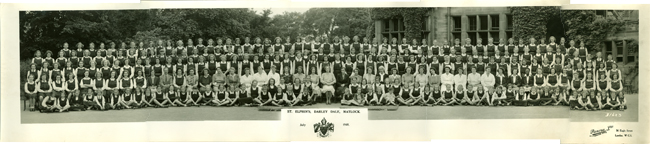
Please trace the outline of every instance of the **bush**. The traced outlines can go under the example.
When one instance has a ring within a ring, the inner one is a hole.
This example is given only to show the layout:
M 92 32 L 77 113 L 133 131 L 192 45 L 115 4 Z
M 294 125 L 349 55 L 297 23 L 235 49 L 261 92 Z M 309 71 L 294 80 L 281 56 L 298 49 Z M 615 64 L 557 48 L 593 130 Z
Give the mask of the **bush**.
M 27 71 L 29 71 L 29 68 L 31 63 L 30 59 L 28 60 L 22 60 L 20 63 L 20 86 L 19 84 L 20 90 L 20 94 L 21 100 L 25 98 L 24 89 L 24 84 L 26 83 Z

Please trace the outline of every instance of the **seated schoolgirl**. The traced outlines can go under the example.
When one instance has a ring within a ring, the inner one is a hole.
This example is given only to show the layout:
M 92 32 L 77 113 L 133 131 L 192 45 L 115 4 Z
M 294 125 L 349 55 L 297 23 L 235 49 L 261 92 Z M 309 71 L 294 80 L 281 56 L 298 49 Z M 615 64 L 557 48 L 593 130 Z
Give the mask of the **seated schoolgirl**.
M 396 106 L 399 104 L 395 103 L 395 99 L 394 90 L 391 86 L 386 93 L 382 94 L 382 95 L 379 100 L 380 104 L 388 106 L 388 105 L 392 105 Z
M 152 90 L 153 102 L 157 108 L 167 108 L 166 104 L 171 103 L 166 97 L 166 95 L 163 91 L 162 93 L 162 89 L 160 90 L 154 87 L 152 87 Z
M 154 106 L 152 105 L 151 104 L 152 96 L 150 95 L 151 93 L 149 95 L 144 92 L 142 92 L 146 90 L 147 89 L 136 89 L 136 93 L 134 94 L 135 104 L 139 106 L 141 108 L 150 106 Z
M 467 85 L 466 96 L 466 97 L 462 100 L 466 102 L 466 105 L 476 105 L 479 100 L 477 95 L 476 97 L 476 90 L 474 85 Z
M 93 90 L 91 89 L 87 89 L 85 93 L 82 95 L 75 95 L 74 97 L 70 98 L 70 106 L 69 110 L 72 111 L 85 111 L 84 104 L 85 97 L 90 96 L 92 99 L 93 95 Z
M 121 101 L 121 96 L 119 92 L 119 89 L 115 89 L 110 95 L 107 103 L 107 107 L 114 110 L 118 110 L 122 109 L 125 104 Z
M 55 112 L 67 112 L 70 107 L 70 102 L 68 98 L 63 94 L 60 94 L 58 98 L 56 100 L 56 107 Z
M 272 99 L 272 97 L 268 91 L 268 86 L 264 85 L 260 88 L 260 91 L 257 98 L 254 99 L 254 100 L 258 105 L 259 106 L 263 106 L 268 104 L 271 103 Z
M 294 107 L 292 106 L 296 105 L 299 101 L 297 97 L 300 95 L 299 90 L 298 91 L 294 91 L 294 87 L 293 84 L 289 83 L 285 86 L 285 89 L 287 90 L 284 91 L 285 95 L 282 99 L 283 103 L 287 106 Z M 299 93 L 294 93 L 294 92 L 298 92 Z
M 402 87 L 401 90 L 398 95 L 397 100 L 401 106 L 402 105 L 411 106 L 412 104 L 413 98 L 412 100 L 411 94 L 413 90 L 412 85 L 410 84 L 405 84 L 403 89 Z
M 441 104 L 447 106 L 447 105 L 451 105 L 456 104 L 456 102 L 454 98 L 453 98 L 455 94 L 454 95 L 454 91 L 451 85 L 443 85 L 447 88 L 445 90 L 440 93 L 442 93 L 442 97 Z
M 284 98 L 286 97 L 286 93 L 285 93 L 283 88 L 278 87 L 277 90 L 276 94 L 272 96 L 272 99 L 271 104 L 276 105 L 274 106 L 282 107 L 283 104 L 286 104 Z
M 590 110 L 594 108 L 594 104 L 593 106 L 588 96 L 588 92 L 581 92 L 583 93 L 578 93 L 578 101 L 580 105 L 578 108 L 579 109 Z
M 551 93 L 553 93 L 554 104 L 552 105 L 562 105 L 569 106 L 570 104 L 569 99 L 568 101 L 567 95 L 569 94 L 569 90 L 567 89 L 555 89 L 559 91 L 553 91 L 552 89 Z
M 195 88 L 188 88 L 186 92 L 186 99 L 182 102 L 185 102 L 183 103 L 189 106 L 201 106 L 197 103 L 201 101 L 201 92 L 199 92 L 199 90 Z
M 491 93 L 488 91 L 486 91 L 484 87 L 479 85 L 478 87 L 477 85 L 477 92 L 476 92 L 478 99 L 477 106 L 485 106 L 492 105 L 491 97 Z
M 542 87 L 543 91 L 541 92 L 540 99 L 540 104 L 544 106 L 547 105 L 551 104 L 553 101 L 553 94 L 555 94 L 549 91 L 552 90 L 548 87 Z
M 527 102 L 529 106 L 534 106 L 539 104 L 539 100 L 541 95 L 542 90 L 540 88 L 534 87 L 533 87 L 530 92 L 527 99 L 529 100 Z
M 515 99 L 513 101 L 513 105 L 520 106 L 527 106 L 527 94 L 525 93 L 523 88 L 517 88 L 514 90 L 515 94 Z
M 517 97 L 517 90 L 519 89 L 515 87 L 517 86 L 512 85 L 511 84 L 507 90 L 506 89 L 505 95 L 505 99 L 501 100 L 506 104 L 504 105 L 513 105 L 513 100 L 514 102 L 516 95 Z
M 238 84 L 232 84 L 226 89 L 228 89 L 227 94 L 228 92 L 228 95 L 226 99 L 227 101 L 226 105 L 229 106 L 234 106 L 237 102 L 239 98 L 239 91 Z
M 367 88 L 367 92 L 364 96 L 365 99 L 363 103 L 367 106 L 374 106 L 379 104 L 379 98 L 378 94 L 381 93 L 381 89 L 376 88 L 375 89 L 374 84 L 370 84 L 372 85 L 367 85 L 366 90 Z
M 89 94 L 86 95 L 84 99 L 84 107 L 88 110 L 94 109 L 95 110 L 105 110 L 106 98 L 105 94 L 103 90 L 96 90 L 95 95 Z
M 603 105 L 602 109 L 608 109 L 612 110 L 619 109 L 620 104 L 621 104 L 617 96 L 616 98 L 616 95 L 608 95 L 610 96 L 606 98 L 607 100 L 607 102 L 605 103 L 603 103 Z
M 206 86 L 202 92 L 201 96 L 201 100 L 199 104 L 204 106 L 213 105 L 212 101 L 213 101 L 215 97 L 215 93 L 212 92 L 217 90 L 213 90 L 214 85 L 208 85 L 210 86 Z
M 493 106 L 504 106 L 505 104 L 504 100 L 506 99 L 506 95 L 507 89 L 502 86 L 498 86 L 495 91 L 492 95 L 491 104 L 492 102 Z
M 131 92 L 132 89 L 126 89 L 124 94 L 122 94 L 121 99 L 122 103 L 124 103 L 124 107 L 128 109 L 138 107 L 137 103 L 135 101 L 135 96 Z
M 303 106 L 312 105 L 313 103 L 311 88 L 309 86 L 308 82 L 305 81 L 301 86 L 301 93 L 298 98 L 299 101 L 298 104 L 299 105 Z
M 468 101 L 466 101 L 467 97 L 466 90 L 465 90 L 463 85 L 456 85 L 456 90 L 453 98 L 454 99 L 452 100 L 456 102 L 452 105 L 464 105 L 468 104 Z
M 216 106 L 222 106 L 226 105 L 228 101 L 226 98 L 228 94 L 226 91 L 225 86 L 222 84 L 216 84 L 213 89 L 213 91 L 212 93 L 214 97 L 214 99 L 212 102 L 213 105 Z
M 181 102 L 181 98 L 182 100 L 179 90 L 180 92 L 180 90 L 174 87 L 169 87 L 169 91 L 166 93 L 165 94 L 168 101 L 170 102 L 171 106 L 177 106 L 177 105 L 186 107 L 188 105 L 186 105 Z
M 440 92 L 439 87 L 438 85 L 427 85 L 428 89 L 426 94 L 425 92 L 425 96 L 428 97 L 422 100 L 425 101 L 425 102 L 427 106 L 439 105 L 439 103 L 442 97 Z
M 579 94 L 583 92 L 574 91 L 574 92 L 570 94 L 569 101 L 569 106 L 571 110 L 573 110 L 582 109 L 582 105 L 581 98 Z
M 57 108 L 57 104 L 56 106 L 57 99 L 55 95 L 57 95 L 59 94 L 56 94 L 52 95 L 48 95 L 42 99 L 40 106 L 41 108 L 39 109 L 41 113 L 47 113 L 56 111 L 58 107 Z
M 413 87 L 410 94 L 411 104 L 412 105 L 417 105 L 415 104 L 423 105 L 426 103 L 423 103 L 423 95 L 424 91 L 422 87 L 421 87 L 419 82 L 414 82 L 410 85 L 413 85 Z

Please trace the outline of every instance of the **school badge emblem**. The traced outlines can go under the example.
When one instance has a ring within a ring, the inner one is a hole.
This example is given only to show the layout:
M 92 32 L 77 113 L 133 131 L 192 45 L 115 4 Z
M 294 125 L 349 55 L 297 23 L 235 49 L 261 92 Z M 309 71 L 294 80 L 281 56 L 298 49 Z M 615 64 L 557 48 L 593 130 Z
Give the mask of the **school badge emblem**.
M 323 137 L 327 137 L 331 134 L 330 133 L 334 131 L 334 123 L 333 125 L 330 121 L 329 123 L 325 118 L 323 118 L 320 123 L 318 123 L 314 124 L 314 133 L 317 133 L 317 136 L 323 138 Z

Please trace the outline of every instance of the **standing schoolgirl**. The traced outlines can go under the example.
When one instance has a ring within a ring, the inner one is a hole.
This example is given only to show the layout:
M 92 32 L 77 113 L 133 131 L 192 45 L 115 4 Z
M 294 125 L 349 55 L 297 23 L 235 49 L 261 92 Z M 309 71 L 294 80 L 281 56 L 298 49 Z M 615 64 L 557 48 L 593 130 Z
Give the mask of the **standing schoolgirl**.
M 618 103 L 623 107 L 621 108 L 625 108 L 625 104 L 623 103 L 625 99 L 624 98 L 624 93 L 622 92 L 623 88 L 622 83 L 619 77 L 621 75 L 615 74 L 614 75 L 613 73 L 612 78 L 609 82 L 608 87 L 609 95 L 612 96 L 616 96 L 617 100 L 621 103 Z M 622 99 L 619 99 L 620 98 Z
M 39 88 L 37 84 L 41 82 L 36 82 L 34 79 L 35 75 L 29 75 L 28 73 L 27 80 L 27 81 L 24 86 L 24 90 L 27 96 L 27 104 L 24 106 L 30 108 L 30 111 L 33 111 L 36 104 L 35 99 L 38 94 Z M 35 64 L 32 64 L 32 67 L 35 67 Z

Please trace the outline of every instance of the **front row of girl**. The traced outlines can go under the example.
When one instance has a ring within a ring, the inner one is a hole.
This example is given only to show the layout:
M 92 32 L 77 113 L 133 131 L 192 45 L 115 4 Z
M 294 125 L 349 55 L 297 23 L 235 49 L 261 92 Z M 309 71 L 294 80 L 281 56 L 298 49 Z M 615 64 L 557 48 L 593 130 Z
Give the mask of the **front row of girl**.
M 397 86 L 399 85 L 389 86 L 378 85 L 374 86 L 358 85 L 353 84 L 349 86 L 348 90 L 341 101 L 341 105 L 364 106 L 382 105 L 407 106 L 419 105 L 424 106 L 446 106 L 463 105 L 486 106 L 531 106 L 560 105 L 569 106 L 573 109 L 594 110 L 608 109 L 613 110 L 626 110 L 626 101 L 622 92 L 598 92 L 594 90 L 577 90 L 561 89 L 549 87 L 534 87 L 529 89 L 524 87 L 520 88 L 513 86 L 507 88 L 503 86 L 498 86 L 492 90 L 479 86 L 468 85 L 467 91 L 461 85 L 456 87 L 454 91 L 451 85 L 446 85 L 446 90 L 442 92 L 438 86 L 427 86 L 420 88 L 420 83 L 414 83 L 414 89 L 408 85 L 404 88 Z

